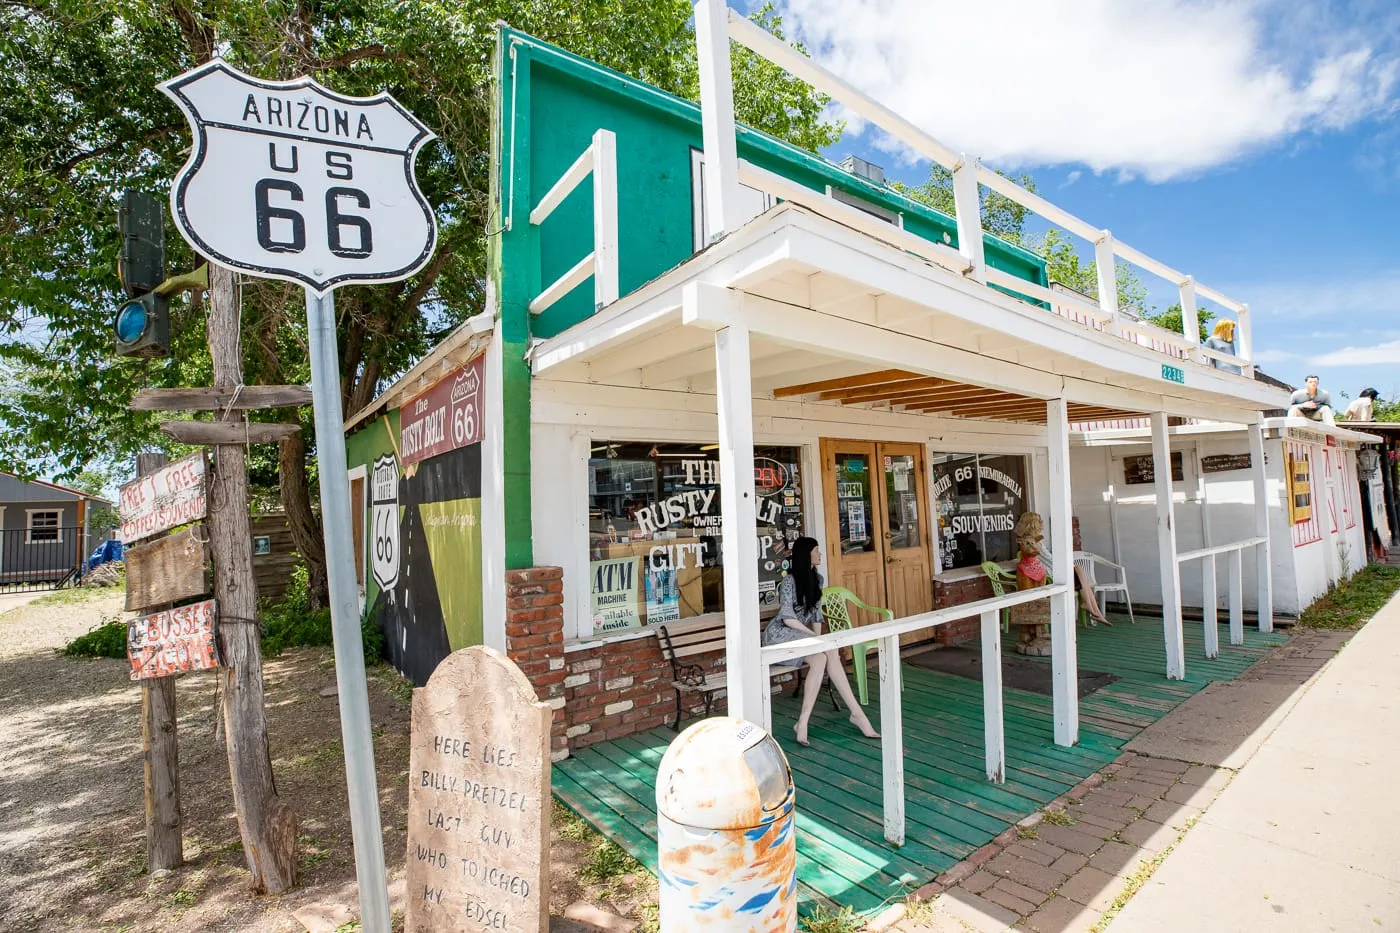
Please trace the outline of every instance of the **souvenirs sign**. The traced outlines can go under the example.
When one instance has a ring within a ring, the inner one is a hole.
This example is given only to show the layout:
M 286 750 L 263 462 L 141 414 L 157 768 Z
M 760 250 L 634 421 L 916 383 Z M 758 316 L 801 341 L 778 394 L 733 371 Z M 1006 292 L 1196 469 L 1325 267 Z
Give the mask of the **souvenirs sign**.
M 128 624 L 128 654 L 132 680 L 152 679 L 190 671 L 209 670 L 218 666 L 215 638 L 215 601 L 211 599 L 138 618 Z
M 204 452 L 200 451 L 123 486 L 120 491 L 119 502 L 122 541 L 130 544 L 166 530 L 204 518 L 207 514 L 206 481 L 207 466 Z
M 434 214 L 417 187 L 412 170 L 416 153 L 434 134 L 386 93 L 360 99 L 336 94 L 307 76 L 291 81 L 261 81 L 215 59 L 159 86 L 182 110 L 194 130 L 194 145 L 170 192 L 176 226 L 197 252 L 223 265 L 262 276 L 297 282 L 321 296 L 340 284 L 396 281 L 419 271 L 433 253 L 437 232 Z
M 482 388 L 484 380 L 484 356 L 479 356 L 403 405 L 400 414 L 400 431 L 402 460 L 405 466 L 481 441 L 483 436 L 482 421 Z
M 538 933 L 548 929 L 548 809 L 550 805 L 550 735 L 553 710 L 537 700 L 533 686 L 515 664 L 496 650 L 477 645 L 449 655 L 413 697 L 409 780 L 406 933 L 462 933 L 489 930 Z

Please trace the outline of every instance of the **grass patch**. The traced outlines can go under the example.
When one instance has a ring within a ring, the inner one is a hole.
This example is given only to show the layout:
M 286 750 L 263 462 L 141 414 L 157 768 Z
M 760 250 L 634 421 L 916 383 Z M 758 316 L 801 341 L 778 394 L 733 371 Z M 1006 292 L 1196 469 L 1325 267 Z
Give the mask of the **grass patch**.
M 1076 825 L 1077 821 L 1072 817 L 1063 809 L 1046 809 L 1044 812 L 1044 821 L 1053 825 L 1064 826 Z
M 817 905 L 809 914 L 799 919 L 799 929 L 807 933 L 857 933 L 864 928 L 865 922 L 850 906 L 842 906 L 837 911 L 825 905 Z
M 107 618 L 84 634 L 70 641 L 61 651 L 63 655 L 71 657 L 100 658 L 125 658 L 127 654 L 127 624 L 119 617 L 113 616 Z
M 1033 826 L 1029 827 L 1017 827 L 1017 835 L 1019 839 L 1038 840 L 1040 837 L 1037 829 Z
M 391 667 L 387 665 L 377 665 L 368 671 L 368 676 L 372 679 L 377 680 L 389 695 L 406 706 L 411 705 L 413 693 L 415 687 L 412 681 L 404 677 Z
M 1190 818 L 1171 844 L 1151 859 L 1140 861 L 1137 868 L 1132 875 L 1127 878 L 1125 886 L 1096 924 L 1090 928 L 1089 933 L 1104 933 L 1117 915 L 1130 900 L 1145 884 L 1196 823 L 1197 818 Z
M 73 605 L 86 602 L 91 599 L 102 596 L 109 595 L 117 590 L 111 587 L 78 587 L 70 586 L 50 592 L 31 601 L 28 605 L 37 607 Z
M 1381 565 L 1370 565 L 1335 587 L 1308 607 L 1299 617 L 1298 626 L 1302 628 L 1325 629 L 1353 629 L 1363 624 L 1381 608 L 1400 587 L 1400 568 Z
M 644 870 L 642 865 L 618 845 L 609 840 L 600 839 L 589 852 L 580 868 L 579 877 L 586 882 L 595 883 L 603 883 L 622 876 L 639 872 Z
M 584 842 L 597 835 L 583 818 L 556 799 L 553 803 L 553 822 L 560 838 L 571 841 Z
M 197 899 L 197 893 L 184 889 L 176 891 L 170 895 L 170 901 L 171 905 L 179 907 L 188 907 L 194 904 Z
M 906 901 L 905 910 L 905 920 L 917 926 L 931 926 L 934 919 L 934 906 L 937 896 L 924 901 L 916 897 L 912 897 Z

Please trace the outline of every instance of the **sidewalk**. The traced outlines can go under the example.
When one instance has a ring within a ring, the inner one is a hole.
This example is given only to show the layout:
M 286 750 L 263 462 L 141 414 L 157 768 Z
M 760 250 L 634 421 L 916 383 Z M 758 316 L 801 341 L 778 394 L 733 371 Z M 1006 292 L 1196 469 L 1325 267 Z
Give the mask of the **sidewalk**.
M 1112 933 L 1151 933 L 1155 931 L 1346 931 L 1400 928 L 1400 827 L 1395 788 L 1400 769 L 1400 632 L 1400 597 L 1382 609 L 1322 672 L 1292 710 L 1112 924 Z
M 1400 655 L 1400 601 L 1381 612 L 1365 631 L 1386 632 L 1387 641 L 1342 656 L 1369 664 L 1375 675 L 1335 674 L 1335 665 L 1319 675 L 1353 633 L 1302 631 L 1232 682 L 1213 683 L 1135 737 L 1116 761 L 920 890 L 923 906 L 897 905 L 873 921 L 869 930 L 908 933 L 999 933 L 1006 930 L 1058 933 L 1111 930 L 1199 930 L 1203 933 L 1264 929 L 1329 930 L 1299 914 L 1300 926 L 1279 926 L 1270 902 L 1253 893 L 1269 914 L 1263 919 L 1225 920 L 1224 893 L 1188 891 L 1185 883 L 1158 890 L 1163 865 L 1189 862 L 1194 878 L 1207 879 L 1222 892 L 1253 890 L 1245 882 L 1268 882 L 1276 859 L 1220 850 L 1213 841 L 1180 858 L 1175 854 L 1203 832 L 1206 808 L 1224 794 L 1235 800 L 1234 788 L 1278 730 L 1312 692 L 1337 693 L 1336 683 L 1389 683 L 1389 660 Z M 1266 774 L 1251 780 L 1246 802 L 1266 810 L 1277 834 L 1299 821 L 1297 813 L 1337 799 L 1337 775 L 1330 772 L 1299 790 L 1285 779 Z M 1350 730 L 1375 729 L 1378 746 L 1396 719 L 1378 720 L 1369 707 L 1391 702 L 1387 717 L 1400 717 L 1400 704 L 1374 696 L 1364 703 L 1349 689 L 1353 712 L 1324 711 L 1323 720 L 1350 719 Z M 1275 887 L 1297 900 L 1283 909 L 1298 911 L 1312 898 L 1310 886 L 1293 881 Z M 1330 929 L 1377 929 L 1371 917 L 1389 920 L 1399 916 L 1393 904 L 1368 916 L 1365 926 L 1341 925 Z M 1380 829 L 1396 821 L 1375 804 L 1365 817 Z M 1376 772 L 1400 761 L 1396 752 L 1376 759 Z M 1352 744 L 1341 730 L 1332 733 L 1340 749 Z M 1311 832 L 1315 827 L 1305 819 L 1292 833 Z M 1162 902 L 1138 907 L 1150 897 Z M 1201 911 L 1189 920 L 1184 911 Z M 1142 920 L 1123 920 L 1130 913 Z

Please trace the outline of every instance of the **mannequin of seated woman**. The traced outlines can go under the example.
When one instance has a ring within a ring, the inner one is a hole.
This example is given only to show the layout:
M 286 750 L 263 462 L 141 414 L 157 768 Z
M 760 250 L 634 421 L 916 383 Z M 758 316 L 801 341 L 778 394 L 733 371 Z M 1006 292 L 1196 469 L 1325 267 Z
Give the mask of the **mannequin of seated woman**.
M 804 638 L 819 633 L 822 620 L 820 607 L 822 578 L 815 568 L 821 564 L 822 556 L 817 540 L 801 536 L 793 543 L 790 572 L 779 583 L 780 609 L 768 623 L 763 634 L 763 643 L 767 645 Z M 824 677 L 828 677 L 850 712 L 850 721 L 868 738 L 879 738 L 853 692 L 836 648 L 805 657 L 807 670 L 803 684 L 800 714 L 794 729 L 799 745 L 808 746 L 808 727 Z

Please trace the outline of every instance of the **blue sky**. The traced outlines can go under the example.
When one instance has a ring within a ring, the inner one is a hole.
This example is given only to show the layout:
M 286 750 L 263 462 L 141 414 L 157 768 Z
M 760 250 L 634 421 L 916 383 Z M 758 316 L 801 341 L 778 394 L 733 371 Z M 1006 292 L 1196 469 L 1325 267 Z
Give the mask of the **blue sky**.
M 1296 385 L 1313 370 L 1333 392 L 1352 395 L 1371 384 L 1386 396 L 1400 396 L 1400 4 L 1362 1 L 1309 4 L 1302 12 L 1282 0 L 1123 2 L 1119 0 L 995 0 L 969 5 L 930 0 L 783 0 L 784 25 L 821 61 L 952 147 L 978 156 L 991 166 L 1033 173 L 1041 194 L 1128 243 L 1252 306 L 1258 360 L 1266 370 Z M 888 177 L 918 183 L 928 171 L 905 147 L 856 120 L 829 157 L 853 152 L 884 166 Z M 1158 308 L 1176 302 L 1175 287 L 1141 271 Z

